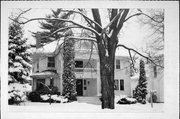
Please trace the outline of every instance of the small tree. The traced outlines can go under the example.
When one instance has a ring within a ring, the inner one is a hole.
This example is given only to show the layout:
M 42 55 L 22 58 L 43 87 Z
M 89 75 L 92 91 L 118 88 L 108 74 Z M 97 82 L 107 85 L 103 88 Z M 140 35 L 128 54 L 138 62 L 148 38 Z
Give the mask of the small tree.
M 69 101 L 73 101 L 76 100 L 76 84 L 75 80 L 74 65 L 75 64 L 74 59 L 74 42 L 75 44 L 74 40 L 70 39 L 65 39 L 64 42 L 64 50 L 63 55 L 64 66 L 62 78 L 63 80 L 63 96 L 65 96 Z
M 140 72 L 139 81 L 137 86 L 135 90 L 135 98 L 136 98 L 138 102 L 143 103 L 145 103 L 147 92 L 147 83 L 145 70 L 144 61 L 142 60 L 140 60 Z

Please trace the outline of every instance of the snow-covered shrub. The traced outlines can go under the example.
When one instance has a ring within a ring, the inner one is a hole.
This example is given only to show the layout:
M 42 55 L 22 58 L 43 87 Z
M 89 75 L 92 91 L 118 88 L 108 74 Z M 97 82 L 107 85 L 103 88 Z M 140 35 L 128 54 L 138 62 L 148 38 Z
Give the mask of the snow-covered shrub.
M 41 100 L 40 94 L 36 91 L 32 91 L 34 92 L 30 92 L 28 96 L 28 99 L 33 102 L 40 102 Z
M 38 92 L 38 93 L 43 95 L 47 94 L 51 94 L 49 93 L 54 94 L 58 94 L 59 92 L 58 91 L 58 87 L 54 86 L 47 86 L 50 88 L 48 89 L 46 86 L 42 86 L 44 87 L 36 91 Z M 51 89 L 52 90 L 51 93 L 49 89 Z
M 126 95 L 115 95 L 115 103 L 120 104 L 134 104 L 138 101 L 134 98 L 132 98 Z
M 117 103 L 120 99 L 128 97 L 127 95 L 115 95 L 115 103 Z
M 9 84 L 8 99 L 8 104 L 11 105 L 16 104 L 20 104 L 22 102 L 26 101 L 26 97 L 27 99 L 26 95 L 25 84 L 16 83 L 13 83 Z
M 141 102 L 141 104 L 146 104 L 146 100 L 144 98 Z
M 125 98 L 121 98 L 117 103 L 118 104 L 133 104 L 137 103 L 137 100 L 133 98 L 127 97 L 123 97 Z
M 58 95 L 51 95 L 51 98 L 50 95 L 46 95 L 48 94 L 44 95 L 41 95 L 42 102 L 50 102 L 51 101 L 53 103 L 67 103 L 68 101 L 68 99 L 62 96 Z

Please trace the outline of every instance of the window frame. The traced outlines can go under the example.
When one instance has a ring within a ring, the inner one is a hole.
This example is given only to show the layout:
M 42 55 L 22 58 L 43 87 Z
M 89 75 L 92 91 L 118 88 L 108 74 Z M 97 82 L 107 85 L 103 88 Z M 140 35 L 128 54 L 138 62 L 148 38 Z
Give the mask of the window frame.
M 84 64 L 83 60 L 75 60 L 75 68 L 82 68 L 84 67 Z M 77 67 L 76 61 L 77 62 L 81 62 L 83 63 L 78 65 L 80 66 Z
M 119 81 L 120 80 L 116 79 L 114 81 L 114 90 L 119 90 Z
M 52 68 L 53 67 L 54 69 L 55 65 L 55 57 L 48 57 L 47 60 L 48 60 L 47 63 L 47 67 L 51 67 Z M 52 58 L 52 59 L 51 60 L 51 58 Z
M 124 84 L 125 86 L 124 79 L 120 79 L 119 82 L 119 87 L 120 91 L 124 91 L 125 90 L 124 86 L 125 88 Z M 122 84 L 122 82 L 123 82 L 123 83 Z
M 120 59 L 116 59 L 116 69 L 121 69 L 121 63 Z
M 157 78 L 157 68 L 158 67 L 154 66 L 153 67 L 154 78 Z

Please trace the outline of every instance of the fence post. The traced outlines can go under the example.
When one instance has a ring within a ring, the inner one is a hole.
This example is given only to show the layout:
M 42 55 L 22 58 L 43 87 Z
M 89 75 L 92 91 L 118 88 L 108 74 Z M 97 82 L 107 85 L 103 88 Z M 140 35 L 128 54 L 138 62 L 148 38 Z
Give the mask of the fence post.
M 153 109 L 153 100 L 152 95 L 152 91 L 150 91 L 150 96 L 151 102 L 151 106 Z

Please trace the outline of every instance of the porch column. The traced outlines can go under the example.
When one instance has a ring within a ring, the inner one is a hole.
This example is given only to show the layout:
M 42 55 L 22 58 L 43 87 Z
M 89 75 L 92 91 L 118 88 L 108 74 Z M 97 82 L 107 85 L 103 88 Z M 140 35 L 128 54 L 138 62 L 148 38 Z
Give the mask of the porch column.
M 101 96 L 101 86 L 100 73 L 100 63 L 98 59 L 97 62 L 97 96 Z
M 36 89 L 36 83 L 37 79 L 33 78 L 32 91 L 35 91 Z

